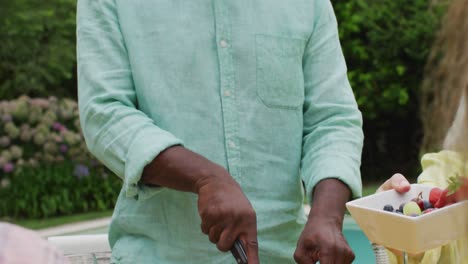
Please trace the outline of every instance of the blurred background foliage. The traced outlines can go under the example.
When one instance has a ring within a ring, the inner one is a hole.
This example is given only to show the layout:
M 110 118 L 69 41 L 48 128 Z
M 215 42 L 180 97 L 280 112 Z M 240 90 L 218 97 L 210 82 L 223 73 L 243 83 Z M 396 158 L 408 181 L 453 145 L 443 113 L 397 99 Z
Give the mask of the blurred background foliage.
M 0 37 L 1 41 L 0 58 L 0 99 L 12 99 L 26 93 L 31 97 L 37 97 L 53 95 L 58 96 L 72 97 L 76 94 L 75 67 L 76 62 L 75 49 L 75 24 L 76 0 L 49 0 L 45 1 L 17 0 L 13 1 L 5 0 L 0 0 Z
M 40 218 L 93 211 L 103 211 L 111 209 L 119 192 L 120 181 L 114 176 L 88 152 L 81 131 L 78 112 L 78 106 L 75 100 L 66 98 L 58 98 L 53 96 L 46 98 L 32 98 L 22 95 L 17 99 L 0 101 L 0 217 L 27 218 Z
M 419 105 L 422 79 L 427 58 L 445 8 L 444 4 L 432 5 L 432 0 L 332 0 L 338 20 L 340 37 L 344 54 L 348 65 L 348 75 L 359 105 L 364 117 L 364 128 L 365 140 L 361 170 L 364 182 L 381 182 L 398 171 L 415 180 L 420 171 L 420 146 L 422 138 L 422 129 Z
M 401 172 L 414 179 L 419 172 L 420 144 L 422 133 L 419 109 L 420 88 L 425 63 L 441 17 L 443 6 L 431 6 L 432 0 L 331 0 L 337 16 L 342 47 L 348 64 L 349 78 L 364 118 L 365 142 L 362 163 L 363 184 L 380 182 L 396 172 Z M 51 104 L 61 102 L 67 98 L 76 102 L 76 76 L 75 23 L 76 0 L 54 0 L 42 1 L 20 0 L 12 1 L 0 0 L 0 38 L 2 42 L 0 52 L 0 98 L 17 104 L 22 95 L 29 95 L 21 99 L 29 105 L 33 97 L 49 101 L 52 94 L 59 99 Z M 77 166 L 84 162 L 64 158 L 66 162 L 56 162 L 49 156 L 50 161 L 43 161 L 49 172 L 56 176 L 46 177 L 38 167 L 30 166 L 29 162 L 15 160 L 8 162 L 16 168 L 12 171 L 10 165 L 0 171 L 0 179 L 9 179 L 0 186 L 0 199 L 21 194 L 20 189 L 27 186 L 18 179 L 22 179 L 30 185 L 37 185 L 39 191 L 27 190 L 27 198 L 18 200 L 19 209 L 0 204 L 0 216 L 7 214 L 25 217 L 37 217 L 57 215 L 89 210 L 103 210 L 113 206 L 105 201 L 114 201 L 118 193 L 118 177 L 100 178 L 108 173 L 97 165 L 88 165 L 92 158 L 87 159 L 88 177 L 83 178 L 93 182 L 93 187 L 75 175 Z M 58 206 L 55 201 L 60 197 L 73 203 L 81 197 L 88 197 L 89 189 L 100 194 L 87 205 Z M 57 132 L 57 123 L 79 134 L 79 127 L 71 128 L 70 122 L 61 119 L 60 114 L 56 115 L 52 123 L 48 123 L 49 135 Z M 29 213 L 26 208 L 39 198 L 38 193 L 45 194 L 48 186 L 55 186 L 49 189 L 51 200 L 38 207 L 32 206 Z M 15 141 L 16 146 L 21 148 L 25 156 L 33 149 L 44 148 L 32 142 Z M 75 187 L 71 193 L 63 194 L 64 185 L 56 186 L 52 182 L 65 175 L 69 184 Z M 3 136 L 12 129 L 8 118 L 0 120 L 0 130 Z M 15 127 L 21 131 L 21 123 L 14 122 Z M 81 143 L 81 152 L 86 152 L 85 146 Z M 26 123 L 30 129 L 35 129 L 33 124 Z M 5 150 L 11 151 L 11 143 Z M 51 183 L 44 183 L 45 178 Z

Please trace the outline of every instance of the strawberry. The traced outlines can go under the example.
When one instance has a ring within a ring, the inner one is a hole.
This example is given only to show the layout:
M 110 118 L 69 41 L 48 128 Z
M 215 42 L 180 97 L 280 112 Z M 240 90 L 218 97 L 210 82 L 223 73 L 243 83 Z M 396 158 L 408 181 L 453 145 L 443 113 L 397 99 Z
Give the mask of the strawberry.
M 456 196 L 456 192 L 460 187 L 462 185 L 462 181 L 460 176 L 453 176 L 448 179 L 448 183 L 449 183 L 448 187 L 441 192 L 439 199 L 434 206 L 436 208 L 441 208 L 452 204 L 456 202 L 457 201 Z
M 444 189 L 441 193 L 439 198 L 437 202 L 434 205 L 435 208 L 441 208 L 445 206 L 449 203 L 447 196 L 448 196 L 449 189 Z
M 429 202 L 433 205 L 435 205 L 439 199 L 442 192 L 442 189 L 438 188 L 439 187 L 435 187 L 431 189 L 429 196 Z

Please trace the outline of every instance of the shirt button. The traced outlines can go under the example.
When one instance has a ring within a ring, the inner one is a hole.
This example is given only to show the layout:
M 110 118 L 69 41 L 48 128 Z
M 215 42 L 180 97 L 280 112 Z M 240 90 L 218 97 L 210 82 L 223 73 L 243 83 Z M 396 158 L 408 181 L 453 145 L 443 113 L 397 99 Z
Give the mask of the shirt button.
M 225 40 L 221 40 L 219 43 L 219 45 L 223 48 L 229 47 L 228 46 L 228 42 Z
M 224 96 L 226 97 L 230 97 L 231 95 L 230 91 L 229 90 L 225 90 L 224 92 Z
M 231 141 L 229 141 L 228 144 L 229 147 L 233 149 L 236 147 L 235 143 Z

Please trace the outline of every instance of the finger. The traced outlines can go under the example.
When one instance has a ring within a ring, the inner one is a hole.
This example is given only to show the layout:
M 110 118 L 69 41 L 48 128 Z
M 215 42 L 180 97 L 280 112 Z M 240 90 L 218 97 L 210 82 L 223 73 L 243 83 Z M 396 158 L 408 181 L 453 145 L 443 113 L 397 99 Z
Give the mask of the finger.
M 211 227 L 209 231 L 209 239 L 211 243 L 217 244 L 220 238 L 220 235 L 223 229 L 221 226 L 217 225 L 216 225 L 212 227 Z
M 341 263 L 352 263 L 354 261 L 355 257 L 355 255 L 351 248 L 350 248 L 348 244 L 347 243 L 347 248 L 344 249 L 343 258 L 343 262 Z M 337 262 L 340 263 L 342 262 Z
M 320 264 L 326 264 L 343 263 L 341 262 L 335 262 L 334 258 L 335 258 L 337 254 L 333 254 L 332 252 L 326 251 L 322 251 L 318 253 L 319 257 L 319 260 Z
M 355 261 L 355 256 L 354 252 L 351 251 L 350 254 L 347 254 L 347 258 L 345 263 L 353 263 L 354 259 Z
M 204 219 L 202 217 L 201 229 L 204 234 L 209 235 L 210 231 L 212 227 L 218 224 L 216 221 L 208 218 Z
M 341 236 L 340 236 L 344 243 L 344 247 L 341 248 L 340 256 L 341 255 L 343 256 L 343 260 L 337 263 L 351 263 L 354 261 L 355 257 L 355 255 L 352 249 L 349 245 L 348 241 L 346 239 L 342 233 Z
M 199 213 L 201 220 L 201 229 L 204 234 L 209 235 L 209 234 L 211 227 L 215 225 L 216 223 L 216 219 L 214 219 L 213 214 L 209 212 L 215 211 L 214 210 L 215 206 L 213 205 L 211 205 L 211 206 L 200 211 L 200 207 L 199 209 Z
M 201 225 L 201 229 L 204 234 L 209 235 L 209 231 L 211 226 L 205 221 L 202 221 Z
M 395 174 L 381 185 L 376 192 L 380 192 L 389 190 L 394 189 L 398 192 L 403 193 L 408 192 L 410 189 L 410 184 L 406 178 L 401 174 L 397 173 L 398 174 Z
M 329 254 L 331 253 L 319 253 L 319 260 L 320 264 L 333 264 L 337 263 L 344 264 L 351 264 L 354 259 L 354 255 L 350 256 L 343 253 Z
M 346 261 L 347 257 L 346 252 L 343 248 L 335 248 L 335 249 L 330 257 L 329 255 L 331 262 L 329 263 L 338 263 L 347 264 L 350 263 Z
M 237 237 L 238 236 L 234 234 L 232 229 L 230 228 L 225 228 L 220 234 L 219 240 L 217 244 L 217 247 L 220 251 L 225 252 L 229 251 L 234 245 L 235 240 Z
M 294 254 L 294 259 L 296 263 L 301 264 L 314 264 L 318 262 L 319 261 L 319 257 L 318 256 L 317 251 L 313 250 L 313 251 L 306 252 L 306 251 L 303 247 L 296 249 L 296 251 Z
M 256 230 L 252 230 L 248 235 L 242 235 L 239 237 L 243 243 L 245 247 L 246 252 L 248 261 L 249 264 L 259 264 L 258 249 L 258 243 Z

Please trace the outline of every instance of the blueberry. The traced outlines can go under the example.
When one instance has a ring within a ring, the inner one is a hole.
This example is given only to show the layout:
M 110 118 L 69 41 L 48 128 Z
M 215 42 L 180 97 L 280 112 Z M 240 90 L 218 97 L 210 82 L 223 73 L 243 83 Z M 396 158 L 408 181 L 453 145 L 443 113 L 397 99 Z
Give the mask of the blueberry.
M 403 214 L 404 213 L 400 210 L 398 208 L 395 212 L 399 214 Z
M 433 208 L 433 206 L 429 201 L 425 200 L 423 200 L 424 208 L 424 210 L 431 208 Z
M 406 203 L 402 203 L 399 207 L 399 211 L 403 212 L 403 207 L 404 207 Z
M 393 212 L 394 210 L 393 206 L 389 204 L 388 204 L 384 206 L 383 210 L 390 212 Z

